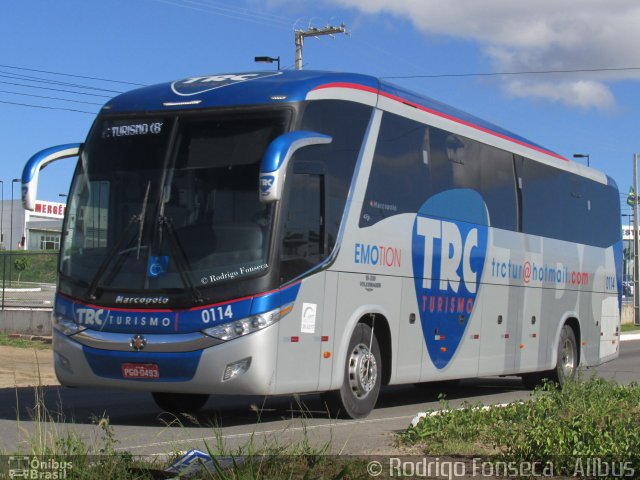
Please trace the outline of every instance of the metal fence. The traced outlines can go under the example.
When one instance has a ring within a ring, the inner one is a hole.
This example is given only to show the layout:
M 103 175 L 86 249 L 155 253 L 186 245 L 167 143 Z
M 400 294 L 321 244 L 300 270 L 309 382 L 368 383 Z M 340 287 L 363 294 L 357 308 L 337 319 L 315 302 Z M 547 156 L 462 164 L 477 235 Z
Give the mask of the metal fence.
M 19 308 L 52 308 L 55 290 L 58 250 L 52 251 L 0 251 L 0 269 L 1 287 L 0 310 Z

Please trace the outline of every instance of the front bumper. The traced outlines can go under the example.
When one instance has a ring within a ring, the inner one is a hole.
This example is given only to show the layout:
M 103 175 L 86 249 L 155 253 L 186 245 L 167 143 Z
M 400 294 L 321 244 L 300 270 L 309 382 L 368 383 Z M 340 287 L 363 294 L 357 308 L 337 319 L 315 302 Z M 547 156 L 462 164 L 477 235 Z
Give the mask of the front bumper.
M 276 364 L 279 327 L 277 323 L 257 332 L 203 349 L 184 352 L 129 351 L 102 349 L 80 344 L 72 336 L 68 337 L 55 330 L 53 339 L 55 372 L 60 383 L 65 386 L 82 387 L 101 387 L 146 391 L 186 393 L 269 395 L 276 391 Z M 123 363 L 158 365 L 159 379 L 124 379 L 121 372 Z M 223 380 L 227 365 L 251 357 L 250 365 L 247 371 L 229 380 Z

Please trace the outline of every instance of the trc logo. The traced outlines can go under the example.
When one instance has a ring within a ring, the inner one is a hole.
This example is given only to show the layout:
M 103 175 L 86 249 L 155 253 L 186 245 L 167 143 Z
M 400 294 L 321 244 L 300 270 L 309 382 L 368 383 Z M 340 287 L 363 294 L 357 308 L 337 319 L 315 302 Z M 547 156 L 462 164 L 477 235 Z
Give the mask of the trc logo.
M 271 175 L 262 175 L 260 178 L 260 188 L 261 194 L 265 195 L 269 193 L 269 192 L 273 186 L 275 181 L 275 177 Z
M 442 291 L 451 290 L 458 294 L 461 278 L 458 272 L 462 266 L 462 278 L 467 291 L 475 294 L 477 290 L 478 275 L 471 265 L 472 250 L 478 247 L 478 228 L 469 228 L 463 243 L 461 232 L 456 223 L 417 216 L 416 221 L 416 230 L 418 235 L 424 237 L 424 253 L 423 288 L 428 290 L 432 289 L 433 265 L 439 256 L 440 262 L 439 274 L 434 278 L 439 278 L 438 289 Z M 436 240 L 440 242 L 440 252 L 434 255 Z
M 420 209 L 414 220 L 412 239 L 412 262 L 417 303 L 427 350 L 434 365 L 440 369 L 445 368 L 453 357 L 464 337 L 464 333 L 474 310 L 487 254 L 489 222 L 486 206 L 477 191 L 459 189 L 441 193 L 429 199 Z

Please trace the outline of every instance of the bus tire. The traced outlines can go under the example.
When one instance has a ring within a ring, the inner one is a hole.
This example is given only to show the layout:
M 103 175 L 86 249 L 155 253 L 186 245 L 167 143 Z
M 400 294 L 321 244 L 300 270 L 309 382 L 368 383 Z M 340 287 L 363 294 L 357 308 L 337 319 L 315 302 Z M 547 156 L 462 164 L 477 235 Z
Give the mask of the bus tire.
M 563 387 L 566 382 L 572 380 L 576 375 L 579 364 L 579 360 L 577 344 L 575 334 L 571 326 L 565 324 L 562 328 L 557 349 L 557 360 L 555 368 L 543 373 L 543 379 L 556 383 L 559 387 Z
M 156 404 L 163 410 L 174 414 L 181 413 L 196 413 L 205 405 L 209 398 L 209 394 L 189 394 L 179 393 L 157 392 L 152 392 L 152 396 Z
M 331 414 L 337 417 L 356 419 L 366 417 L 373 409 L 376 403 L 381 386 L 382 367 L 381 362 L 381 354 L 378 342 L 370 327 L 363 323 L 359 323 L 355 328 L 350 340 L 345 363 L 344 379 L 340 389 L 323 394 L 323 398 Z M 371 351 L 369 356 L 369 347 L 371 343 Z

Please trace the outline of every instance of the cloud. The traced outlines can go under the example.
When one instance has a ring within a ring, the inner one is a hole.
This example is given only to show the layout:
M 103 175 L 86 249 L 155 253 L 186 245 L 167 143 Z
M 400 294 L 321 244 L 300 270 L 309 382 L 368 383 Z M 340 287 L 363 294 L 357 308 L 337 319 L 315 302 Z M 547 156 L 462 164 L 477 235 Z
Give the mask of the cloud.
M 610 90 L 606 86 L 599 82 L 584 80 L 569 82 L 530 82 L 514 80 L 506 81 L 504 88 L 508 95 L 515 97 L 531 97 L 549 100 L 580 108 L 586 109 L 592 107 L 604 109 L 612 107 L 615 103 L 613 95 Z
M 485 54 L 496 71 L 526 71 L 634 67 L 640 66 L 640 3 L 636 0 L 553 0 L 520 1 L 516 0 L 389 0 L 325 0 L 325 2 L 353 8 L 369 14 L 386 14 L 408 19 L 425 35 L 451 37 L 476 42 Z M 622 72 L 609 72 L 605 74 L 582 74 L 557 81 L 535 77 L 524 81 L 502 80 L 507 94 L 520 97 L 531 96 L 582 108 L 607 108 L 614 104 L 613 94 L 605 82 L 620 80 L 638 73 Z

